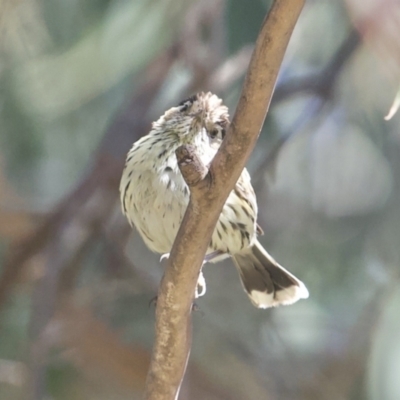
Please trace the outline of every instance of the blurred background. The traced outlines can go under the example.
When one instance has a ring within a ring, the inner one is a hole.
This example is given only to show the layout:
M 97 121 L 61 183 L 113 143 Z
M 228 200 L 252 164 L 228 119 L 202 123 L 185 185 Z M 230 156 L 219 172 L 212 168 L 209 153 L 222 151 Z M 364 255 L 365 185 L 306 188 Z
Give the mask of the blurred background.
M 126 154 L 132 143 L 149 131 L 151 121 L 184 98 L 200 90 L 216 92 L 234 112 L 254 41 L 271 2 L 267 1 L 217 0 L 0 0 L 0 399 L 109 400 L 139 399 L 143 389 L 153 340 L 154 308 L 148 302 L 155 296 L 162 271 L 158 256 L 151 253 L 121 215 L 117 188 Z M 241 288 L 235 267 L 229 262 L 204 267 L 208 295 L 198 300 L 199 312 L 195 312 L 193 348 L 180 399 L 234 400 L 273 399 L 343 399 L 396 400 L 400 398 L 400 155 L 400 114 L 386 120 L 400 83 L 400 2 L 393 0 L 311 0 L 307 1 L 287 51 L 271 108 L 257 146 L 249 162 L 260 211 L 260 224 L 266 233 L 260 240 L 276 259 L 307 284 L 311 297 L 287 308 L 255 310 Z

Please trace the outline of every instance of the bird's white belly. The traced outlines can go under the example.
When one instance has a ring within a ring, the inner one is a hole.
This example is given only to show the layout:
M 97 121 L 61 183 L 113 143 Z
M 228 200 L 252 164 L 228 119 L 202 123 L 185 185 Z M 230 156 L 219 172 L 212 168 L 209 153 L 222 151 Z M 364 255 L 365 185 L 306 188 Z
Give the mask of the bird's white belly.
M 171 249 L 188 204 L 190 195 L 189 190 L 180 172 L 174 158 L 175 164 L 169 159 L 168 167 L 161 172 L 153 169 L 144 170 L 133 170 L 129 181 L 137 183 L 128 189 L 126 206 L 128 220 L 135 226 L 150 249 L 159 253 L 169 253 Z M 255 199 L 252 205 L 241 200 L 233 190 L 228 197 L 214 231 L 207 253 L 218 251 L 229 254 L 234 254 L 248 247 L 255 239 L 255 218 L 257 214 Z M 254 215 L 250 220 L 249 215 Z M 243 172 L 247 178 L 247 172 Z
M 129 200 L 131 222 L 133 223 L 141 234 L 148 247 L 153 251 L 160 253 L 169 253 L 180 225 L 189 200 L 189 190 L 181 175 L 174 172 L 165 172 L 159 176 L 152 171 L 141 172 L 141 178 L 133 177 L 133 181 L 138 182 L 135 188 L 132 188 L 132 200 Z

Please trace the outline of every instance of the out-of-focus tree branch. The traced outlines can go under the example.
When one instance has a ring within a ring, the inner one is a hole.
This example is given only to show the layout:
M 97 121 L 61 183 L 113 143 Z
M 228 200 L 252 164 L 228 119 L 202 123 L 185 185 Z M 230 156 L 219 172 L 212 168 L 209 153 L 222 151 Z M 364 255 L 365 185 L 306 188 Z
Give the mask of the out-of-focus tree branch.
M 123 167 L 125 154 L 131 143 L 136 140 L 146 132 L 151 122 L 148 111 L 171 66 L 175 60 L 177 49 L 175 45 L 164 52 L 161 56 L 156 58 L 146 70 L 145 83 L 134 96 L 131 101 L 114 121 L 107 131 L 94 156 L 90 167 L 86 173 L 76 185 L 56 206 L 52 211 L 36 229 L 24 239 L 16 243 L 10 248 L 4 264 L 0 282 L 0 307 L 1 307 L 24 265 L 29 259 L 43 250 L 51 237 L 57 232 L 62 221 L 71 221 L 98 190 L 117 194 L 120 174 Z
M 276 104 L 287 99 L 295 94 L 308 92 L 320 97 L 321 101 L 315 103 L 314 99 L 310 100 L 305 108 L 305 111 L 296 122 L 296 128 L 281 137 L 275 144 L 258 168 L 252 179 L 256 181 L 262 177 L 270 166 L 275 164 L 279 153 L 283 146 L 295 133 L 300 131 L 307 122 L 318 123 L 325 118 L 320 118 L 315 121 L 313 118 L 319 113 L 321 113 L 323 108 L 332 97 L 336 82 L 345 65 L 358 47 L 360 43 L 360 39 L 357 31 L 352 30 L 332 57 L 324 69 L 316 74 L 299 78 L 295 78 L 277 86 L 274 95 L 272 105 Z
M 186 368 L 191 346 L 191 312 L 195 288 L 205 253 L 215 225 L 228 195 L 236 183 L 257 140 L 270 102 L 281 63 L 290 37 L 304 3 L 304 0 L 276 0 L 273 5 L 264 23 L 257 40 L 239 103 L 225 140 L 212 162 L 208 174 L 206 168 L 189 148 L 178 149 L 177 156 L 181 171 L 191 191 L 190 202 L 170 254 L 167 267 L 160 287 L 156 312 L 156 339 L 145 391 L 145 398 L 149 400 L 171 400 L 177 398 Z
M 9 274 L 3 277 L 3 299 L 7 282 L 4 278 L 15 278 L 15 274 L 10 274 L 12 267 L 27 260 L 34 254 L 42 252 L 46 255 L 45 269 L 35 291 L 32 314 L 31 335 L 33 340 L 31 354 L 31 375 L 32 389 L 30 393 L 32 400 L 43 399 L 45 388 L 45 362 L 48 349 L 41 335 L 54 313 L 59 294 L 60 277 L 65 273 L 68 266 L 75 268 L 71 260 L 79 253 L 96 228 L 102 224 L 104 217 L 109 218 L 114 208 L 118 185 L 118 178 L 123 165 L 123 156 L 133 136 L 140 137 L 150 124 L 146 111 L 152 103 L 167 73 L 175 58 L 175 49 L 169 49 L 149 67 L 146 82 L 133 99 L 130 105 L 115 121 L 108 131 L 99 147 L 94 164 L 88 173 L 66 199 L 60 203 L 53 215 L 49 217 L 33 236 L 28 238 L 26 244 L 21 247 L 24 251 L 12 253 L 5 270 Z M 90 210 L 95 213 L 90 219 Z M 127 124 L 128 117 L 134 119 Z
M 167 20 L 156 3 L 138 0 L 130 9 L 103 2 L 43 2 L 23 0 L 4 0 L 0 8 L 0 73 L 2 92 L 0 119 L 4 155 L 0 155 L 0 243 L 1 266 L 0 283 L 1 330 L 0 397 L 60 397 L 105 400 L 112 398 L 141 398 L 150 361 L 149 339 L 154 307 L 148 307 L 148 299 L 156 294 L 162 269 L 121 215 L 118 198 L 118 185 L 127 151 L 133 141 L 149 131 L 151 121 L 160 112 L 199 90 L 212 91 L 231 104 L 250 61 L 262 7 L 223 0 L 206 0 L 181 7 L 182 0 L 168 0 L 171 22 L 167 40 L 160 42 L 154 34 Z M 273 123 L 278 124 L 279 138 L 268 129 L 263 146 L 251 162 L 253 185 L 259 197 L 259 222 L 265 226 L 270 249 L 286 265 L 300 268 L 313 294 L 311 301 L 288 309 L 259 314 L 235 292 L 241 288 L 229 266 L 203 268 L 210 279 L 210 294 L 200 301 L 201 315 L 193 315 L 196 341 L 179 397 L 183 399 L 304 398 L 338 398 L 395 395 L 399 388 L 384 368 L 396 345 L 395 286 L 398 282 L 398 203 L 400 167 L 397 155 L 399 150 L 398 113 L 388 124 L 382 121 L 399 81 L 398 3 L 391 0 L 377 1 L 346 0 L 323 7 L 311 1 L 298 25 L 291 64 L 281 75 L 272 99 Z M 126 92 L 124 82 L 135 86 L 120 110 L 74 182 L 54 204 L 48 202 L 68 173 L 77 170 L 68 163 L 81 159 L 93 139 L 89 137 L 103 123 Z M 357 207 L 375 196 L 382 198 L 382 207 L 333 218 L 310 199 L 309 184 L 313 198 L 351 202 Z M 270 194 L 270 176 L 279 163 L 279 176 Z M 53 77 L 65 70 L 56 86 L 48 73 L 53 65 Z M 152 35 L 143 34 L 132 17 Z M 344 35 L 339 44 L 336 39 L 338 28 Z M 152 85 L 158 76 L 162 81 L 158 89 Z M 363 182 L 369 165 L 373 174 Z M 393 305 L 389 325 L 385 315 Z M 59 158 L 64 139 L 69 142 Z M 92 63 L 72 61 L 87 59 L 89 53 Z M 353 152 L 352 160 L 341 160 Z M 165 49 L 175 39 L 176 46 Z
M 351 30 L 347 37 L 332 57 L 326 66 L 320 72 L 301 78 L 295 78 L 287 80 L 284 84 L 278 85 L 274 95 L 273 102 L 279 102 L 295 94 L 310 92 L 326 99 L 330 98 L 332 95 L 332 91 L 336 82 L 337 78 L 342 70 L 345 63 L 347 62 L 358 46 L 360 42 L 360 38 L 358 32 L 355 30 Z

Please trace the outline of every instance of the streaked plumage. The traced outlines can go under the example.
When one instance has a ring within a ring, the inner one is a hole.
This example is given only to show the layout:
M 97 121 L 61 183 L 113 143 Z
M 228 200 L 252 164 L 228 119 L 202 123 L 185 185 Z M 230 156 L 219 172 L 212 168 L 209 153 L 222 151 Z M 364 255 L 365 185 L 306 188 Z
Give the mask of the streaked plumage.
M 135 226 L 147 245 L 152 251 L 160 253 L 169 253 L 189 201 L 189 190 L 178 168 L 175 151 L 181 144 L 190 144 L 195 146 L 197 154 L 205 165 L 209 164 L 218 150 L 229 123 L 227 108 L 218 97 L 209 93 L 199 93 L 167 111 L 154 123 L 150 133 L 134 143 L 128 154 L 120 185 L 121 202 L 123 211 L 131 225 Z M 282 304 L 291 304 L 299 299 L 308 297 L 308 292 L 303 283 L 284 269 L 265 251 L 257 240 L 257 236 L 261 231 L 257 224 L 257 203 L 247 170 L 245 169 L 227 200 L 213 234 L 207 253 L 213 263 L 231 255 L 239 273 L 244 288 L 255 307 L 265 308 Z

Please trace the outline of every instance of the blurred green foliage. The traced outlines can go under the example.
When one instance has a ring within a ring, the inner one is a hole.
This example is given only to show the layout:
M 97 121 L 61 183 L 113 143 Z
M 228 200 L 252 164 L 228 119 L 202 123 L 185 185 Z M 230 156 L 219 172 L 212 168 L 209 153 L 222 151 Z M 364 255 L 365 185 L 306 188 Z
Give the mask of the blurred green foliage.
M 195 313 L 193 350 L 181 399 L 399 399 L 400 387 L 397 377 L 400 369 L 399 328 L 400 203 L 399 116 L 384 122 L 399 83 L 400 56 L 392 29 L 400 12 L 395 2 L 379 13 L 364 8 L 360 0 L 337 2 L 320 0 L 307 2 L 288 48 L 276 91 L 281 100 L 274 101 L 249 166 L 258 198 L 261 224 L 266 233 L 262 240 L 271 253 L 309 286 L 310 298 L 290 307 L 261 311 L 253 308 L 242 291 L 234 269 L 229 262 L 206 267 L 207 295 L 198 301 L 201 312 Z M 152 120 L 190 90 L 213 90 L 208 79 L 223 63 L 242 71 L 233 58 L 244 46 L 253 43 L 271 2 L 155 0 L 50 0 L 4 0 L 0 6 L 0 205 L 1 273 L 10 255 L 24 249 L 21 240 L 28 238 L 39 224 L 51 217 L 59 201 L 68 196 L 96 163 L 100 140 L 113 128 L 113 122 L 146 81 L 150 63 L 173 44 L 179 47 L 174 62 L 146 117 Z M 102 192 L 99 184 L 83 212 L 77 210 L 73 230 L 64 219 L 58 223 L 67 232 L 59 250 L 72 256 L 65 269 L 68 273 L 52 288 L 61 293 L 62 300 L 45 326 L 36 326 L 43 316 L 36 302 L 48 294 L 37 292 L 53 267 L 46 269 L 48 253 L 56 234 L 24 264 L 18 280 L 14 282 L 0 315 L 0 399 L 39 399 L 31 389 L 30 372 L 34 371 L 37 347 L 43 351 L 45 383 L 41 393 L 55 399 L 140 399 L 153 336 L 154 310 L 149 304 L 163 271 L 156 255 L 150 253 L 134 232 L 125 245 L 127 227 L 119 212 L 118 191 Z M 331 65 L 356 26 L 361 30 L 361 39 L 331 76 L 322 74 Z M 233 114 L 244 74 L 240 73 L 221 93 Z M 81 254 L 72 245 L 93 221 L 98 225 Z M 101 201 L 110 194 L 114 205 L 104 214 Z M 135 137 L 134 121 L 127 118 L 123 127 Z M 116 155 L 102 148 L 103 164 Z M 280 140 L 284 143 L 272 161 L 269 156 Z M 38 342 L 32 342 L 32 329 L 39 332 Z M 320 82 L 331 87 L 325 92 L 315 85 Z M 121 136 L 113 134 L 110 140 L 119 141 Z M 304 81 L 301 91 L 294 87 Z M 100 215 L 100 222 L 91 215 Z

